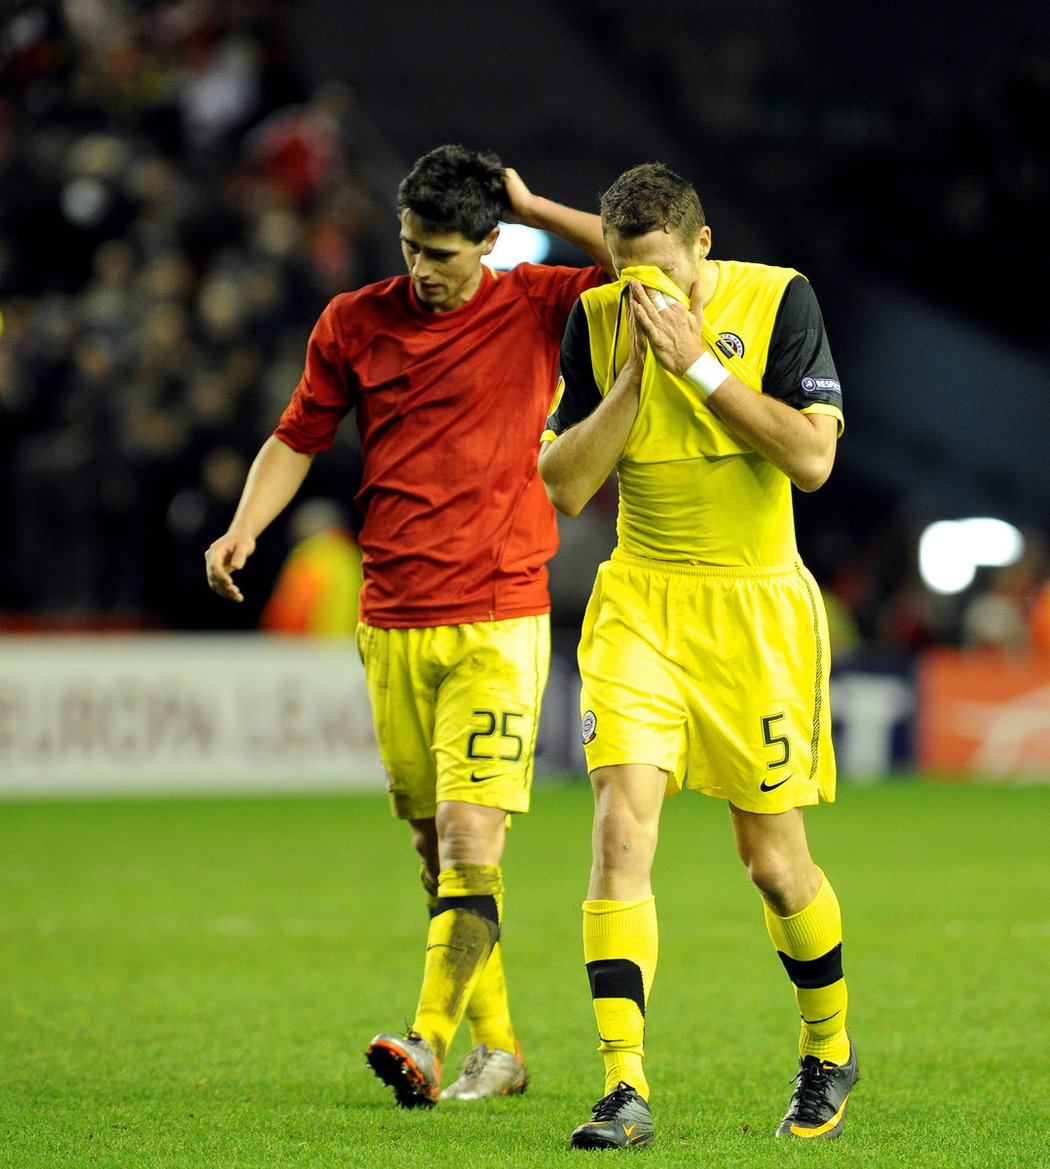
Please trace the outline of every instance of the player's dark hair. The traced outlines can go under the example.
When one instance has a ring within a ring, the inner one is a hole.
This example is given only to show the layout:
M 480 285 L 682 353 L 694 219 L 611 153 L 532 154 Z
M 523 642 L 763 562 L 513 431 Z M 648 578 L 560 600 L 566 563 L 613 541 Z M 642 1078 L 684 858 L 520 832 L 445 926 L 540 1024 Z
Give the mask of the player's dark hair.
M 498 156 L 492 152 L 471 150 L 459 145 L 442 145 L 421 156 L 399 186 L 397 196 L 398 213 L 408 209 L 420 217 L 430 229 L 458 232 L 476 244 L 485 238 L 498 223 L 509 205 L 503 182 L 504 168 Z
M 613 230 L 623 238 L 634 238 L 655 230 L 666 229 L 675 233 L 685 241 L 692 242 L 706 222 L 703 210 L 695 188 L 686 180 L 660 163 L 646 163 L 634 167 L 621 174 L 601 197 L 600 210 L 603 231 Z

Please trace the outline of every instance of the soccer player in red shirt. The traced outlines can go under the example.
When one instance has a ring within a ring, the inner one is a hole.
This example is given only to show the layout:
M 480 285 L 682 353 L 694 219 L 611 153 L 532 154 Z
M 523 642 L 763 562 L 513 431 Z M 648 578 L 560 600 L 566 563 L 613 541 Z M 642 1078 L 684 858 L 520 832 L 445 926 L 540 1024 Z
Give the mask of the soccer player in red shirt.
M 415 1018 L 406 1035 L 378 1034 L 367 1048 L 366 1059 L 403 1107 L 432 1106 L 440 1098 L 477 1099 L 525 1091 L 527 1074 L 510 1019 L 498 941 L 503 887 L 501 861 L 508 815 L 528 811 L 539 710 L 549 661 L 549 602 L 546 564 L 557 548 L 556 520 L 537 471 L 536 456 L 555 385 L 560 342 L 570 310 L 581 292 L 602 282 L 610 265 L 598 217 L 534 196 L 517 174 L 492 154 L 443 145 L 420 158 L 398 189 L 399 236 L 408 273 L 336 296 L 320 316 L 308 342 L 304 373 L 275 431 L 254 460 L 230 528 L 205 553 L 209 585 L 223 597 L 243 599 L 231 575 L 246 564 L 260 534 L 294 498 L 316 454 L 329 448 L 342 417 L 353 411 L 361 442 L 364 469 L 356 501 L 364 518 L 359 537 L 364 566 L 357 643 L 363 661 L 393 813 L 409 823 L 431 912 L 423 977 Z M 525 264 L 498 274 L 481 263 L 496 243 L 502 218 L 553 232 L 589 253 L 601 266 L 579 268 Z M 441 1064 L 464 1013 L 474 1042 L 456 1082 L 441 1090 Z

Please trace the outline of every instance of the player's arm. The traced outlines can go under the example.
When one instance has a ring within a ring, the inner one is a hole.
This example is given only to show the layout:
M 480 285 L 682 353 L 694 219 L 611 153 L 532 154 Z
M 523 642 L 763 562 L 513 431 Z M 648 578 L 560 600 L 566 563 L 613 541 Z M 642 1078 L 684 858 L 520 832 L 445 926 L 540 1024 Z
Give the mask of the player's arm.
M 551 503 L 560 512 L 568 516 L 578 515 L 606 480 L 622 454 L 637 414 L 644 356 L 640 335 L 632 324 L 630 354 L 608 393 L 602 398 L 591 373 L 585 313 L 578 301 L 569 319 L 561 353 L 561 367 L 564 386 L 561 399 L 549 421 L 539 458 L 539 471 Z
M 507 220 L 555 234 L 591 256 L 609 275 L 615 274 L 606 245 L 598 215 L 577 210 L 532 193 L 515 169 L 507 167 L 504 173 L 504 184 L 510 204 Z
M 805 492 L 815 491 L 827 481 L 834 463 L 839 430 L 838 420 L 830 415 L 817 413 L 805 414 L 771 396 L 756 393 L 732 375 L 715 394 L 708 405 L 735 433 L 751 445 L 757 453 L 784 472 L 796 487 Z
M 238 602 L 243 601 L 243 595 L 232 579 L 232 573 L 242 568 L 255 549 L 257 537 L 291 502 L 304 480 L 313 460 L 313 455 L 297 452 L 272 435 L 264 443 L 250 467 L 239 503 L 228 531 L 211 544 L 205 554 L 208 585 L 219 595 Z
M 786 474 L 801 491 L 813 492 L 825 483 L 833 467 L 839 430 L 839 418 L 823 413 L 804 413 L 771 395 L 757 393 L 726 370 L 706 348 L 702 338 L 703 309 L 699 280 L 690 291 L 691 308 L 675 302 L 661 310 L 642 284 L 632 280 L 632 306 L 636 320 L 659 362 L 672 373 L 695 382 L 706 396 L 707 406 L 756 452 Z

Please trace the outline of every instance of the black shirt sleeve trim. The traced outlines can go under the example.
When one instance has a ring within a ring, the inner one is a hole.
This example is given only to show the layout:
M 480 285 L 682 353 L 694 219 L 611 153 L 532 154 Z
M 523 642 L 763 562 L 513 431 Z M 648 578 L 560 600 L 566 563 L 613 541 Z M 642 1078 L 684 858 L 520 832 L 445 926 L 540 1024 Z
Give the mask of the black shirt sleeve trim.
M 564 388 L 556 408 L 547 421 L 547 429 L 558 435 L 585 418 L 601 403 L 602 395 L 593 374 L 588 322 L 582 303 L 578 300 L 570 313 L 561 346 L 560 373 L 564 383 Z
M 801 410 L 819 403 L 842 409 L 841 386 L 829 346 L 817 298 L 807 279 L 799 274 L 788 285 L 782 297 L 771 335 L 766 369 L 763 381 L 763 392 Z

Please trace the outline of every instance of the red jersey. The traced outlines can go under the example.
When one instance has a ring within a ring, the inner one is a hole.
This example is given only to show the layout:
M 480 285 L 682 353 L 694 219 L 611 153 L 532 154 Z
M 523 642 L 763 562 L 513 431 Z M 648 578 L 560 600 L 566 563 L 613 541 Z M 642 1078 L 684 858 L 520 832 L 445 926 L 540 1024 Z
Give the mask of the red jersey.
M 418 627 L 503 619 L 549 612 L 546 564 L 558 548 L 556 520 L 537 471 L 538 445 L 555 390 L 560 342 L 568 315 L 580 292 L 606 280 L 602 270 L 524 264 L 502 274 L 485 267 L 479 289 L 464 307 L 438 314 L 420 304 L 407 274 L 334 297 L 318 320 L 309 339 L 304 372 L 274 434 L 297 452 L 312 454 L 330 448 L 341 419 L 354 408 L 363 453 L 363 476 L 357 500 L 364 519 L 359 541 L 364 559 L 360 617 L 379 627 Z

